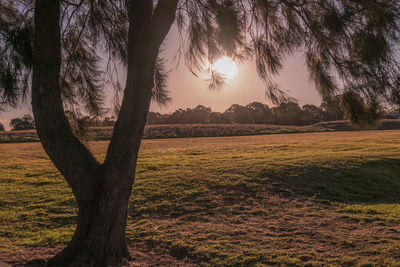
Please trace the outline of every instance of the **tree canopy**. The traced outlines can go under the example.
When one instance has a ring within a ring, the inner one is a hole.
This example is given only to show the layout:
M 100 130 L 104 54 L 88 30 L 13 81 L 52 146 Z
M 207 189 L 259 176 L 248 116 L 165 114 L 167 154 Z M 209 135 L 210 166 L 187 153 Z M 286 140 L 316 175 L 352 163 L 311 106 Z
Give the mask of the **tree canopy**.
M 195 124 L 200 123 L 223 124 L 266 124 L 289 125 L 308 125 L 329 120 L 342 120 L 344 117 L 340 102 L 334 103 L 338 105 L 335 110 L 329 109 L 329 111 L 323 108 L 308 104 L 301 107 L 295 102 L 284 102 L 274 107 L 270 107 L 266 104 L 258 102 L 252 102 L 245 106 L 234 104 L 222 113 L 220 112 L 214 112 L 210 109 L 200 105 L 195 108 L 180 109 L 170 114 L 161 114 L 157 112 L 149 112 L 147 120 L 147 124 Z M 332 113 L 337 111 L 338 114 Z
M 31 115 L 25 115 L 21 118 L 15 118 L 10 121 L 10 126 L 11 130 L 30 130 L 35 129 L 35 124 L 34 120 Z
M 360 96 L 371 109 L 378 104 L 384 102 L 398 105 L 400 101 L 399 57 L 397 53 L 399 46 L 399 2 L 395 0 L 358 1 L 336 0 L 304 1 L 278 0 L 210 0 L 180 1 L 176 9 L 176 24 L 181 34 L 178 55 L 184 57 L 187 66 L 196 74 L 202 71 L 207 61 L 213 62 L 224 54 L 237 61 L 254 60 L 260 77 L 266 82 L 266 96 L 274 102 L 290 100 L 290 96 L 275 83 L 273 77 L 282 69 L 282 59 L 298 51 L 304 55 L 310 75 L 323 98 L 328 98 L 338 93 L 352 92 Z M 117 95 L 122 91 L 118 72 L 127 62 L 128 28 L 128 1 L 99 0 L 95 1 L 76 0 L 72 1 L 61 1 L 61 38 L 62 52 L 61 83 L 64 105 L 71 110 L 79 106 L 92 115 L 100 115 L 104 110 L 104 86 L 111 81 Z M 0 74 L 0 100 L 3 105 L 17 105 L 19 99 L 26 97 L 30 89 L 29 83 L 32 67 L 33 2 L 29 0 L 15 1 L 1 1 L 0 6 L 0 45 L 1 49 Z M 167 74 L 163 59 L 158 57 L 153 98 L 164 105 L 170 98 L 165 90 Z M 214 88 L 223 85 L 224 78 L 210 68 L 210 87 Z M 163 1 L 145 1 L 152 5 L 155 12 L 162 13 L 161 5 Z M 118 96 L 115 100 L 120 103 Z
M 69 245 L 47 264 L 57 266 L 119 266 L 129 257 L 125 234 L 128 204 L 134 181 L 138 154 L 151 100 L 164 104 L 170 99 L 166 90 L 167 69 L 161 52 L 163 43 L 174 22 L 181 34 L 178 54 L 194 74 L 198 74 L 207 62 L 212 63 L 223 55 L 237 61 L 254 60 L 259 76 L 266 82 L 266 96 L 274 102 L 284 102 L 284 112 L 296 113 L 300 107 L 289 101 L 290 96 L 276 85 L 273 78 L 282 68 L 283 59 L 299 51 L 304 54 L 310 75 L 323 98 L 327 99 L 339 92 L 343 95 L 341 102 L 353 120 L 369 120 L 380 103 L 400 104 L 399 45 L 399 0 L 393 0 L 205 0 L 33 0 L 0 1 L 0 105 L 16 106 L 31 93 L 32 108 L 38 135 L 46 153 L 69 184 L 76 198 L 78 209 L 77 228 Z M 107 83 L 112 83 L 115 90 L 118 115 L 104 162 L 100 163 L 85 144 L 79 138 L 79 132 L 73 130 L 71 120 L 79 107 L 93 117 L 104 113 L 104 88 Z M 210 89 L 224 85 L 224 78 L 210 68 Z M 118 79 L 119 71 L 126 71 L 126 83 L 123 91 Z M 258 110 L 260 105 L 252 105 L 249 110 Z

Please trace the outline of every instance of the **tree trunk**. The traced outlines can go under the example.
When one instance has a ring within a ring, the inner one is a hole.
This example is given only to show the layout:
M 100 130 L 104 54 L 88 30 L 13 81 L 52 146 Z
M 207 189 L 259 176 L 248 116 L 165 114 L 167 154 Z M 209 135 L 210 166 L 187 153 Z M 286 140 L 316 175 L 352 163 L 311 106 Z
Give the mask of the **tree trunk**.
M 116 266 L 125 265 L 126 261 L 130 259 L 125 236 L 125 232 L 129 197 L 131 192 L 130 188 L 120 186 L 116 187 L 108 187 L 105 182 L 97 193 L 93 202 L 86 206 L 79 206 L 79 213 L 76 231 L 72 240 L 66 248 L 48 262 L 48 266 Z
M 125 233 L 129 198 L 132 190 L 139 148 L 150 104 L 154 80 L 155 64 L 158 56 L 159 48 L 174 21 L 178 0 L 159 0 L 156 9 L 153 10 L 153 0 L 129 0 L 129 9 L 128 76 L 123 100 L 104 164 L 98 163 L 92 154 L 73 133 L 65 115 L 59 82 L 61 58 L 60 25 L 60 0 L 35 0 L 35 16 L 34 61 L 32 81 L 32 109 L 35 118 L 38 135 L 47 154 L 71 187 L 76 198 L 79 210 L 76 229 L 73 238 L 67 247 L 48 262 L 49 266 L 121 266 L 130 258 L 126 242 Z

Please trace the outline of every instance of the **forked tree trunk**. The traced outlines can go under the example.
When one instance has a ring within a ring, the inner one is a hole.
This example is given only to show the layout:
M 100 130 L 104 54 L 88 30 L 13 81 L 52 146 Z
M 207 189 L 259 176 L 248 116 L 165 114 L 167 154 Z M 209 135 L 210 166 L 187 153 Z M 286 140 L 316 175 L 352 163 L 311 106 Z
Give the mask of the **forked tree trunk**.
M 76 231 L 71 242 L 64 250 L 48 262 L 49 266 L 117 266 L 122 265 L 125 261 L 130 259 L 125 236 L 125 231 L 128 205 L 128 201 L 130 194 L 130 188 L 114 187 L 108 187 L 105 182 L 102 187 L 96 192 L 95 197 L 89 205 L 85 206 L 79 206 L 79 213 Z
M 36 122 L 38 135 L 47 154 L 71 187 L 76 198 L 79 210 L 76 230 L 72 240 L 64 250 L 48 262 L 48 266 L 119 266 L 130 257 L 126 243 L 125 232 L 129 198 L 131 194 L 139 149 L 154 86 L 155 64 L 161 44 L 173 23 L 178 0 L 159 0 L 157 7 L 153 12 L 153 0 L 129 0 L 129 19 L 128 72 L 125 92 L 121 108 L 105 160 L 103 164 L 98 163 L 91 153 L 72 132 L 64 112 L 59 81 L 61 57 L 60 34 L 60 0 L 35 0 L 35 19 L 34 62 L 32 84 L 32 108 Z

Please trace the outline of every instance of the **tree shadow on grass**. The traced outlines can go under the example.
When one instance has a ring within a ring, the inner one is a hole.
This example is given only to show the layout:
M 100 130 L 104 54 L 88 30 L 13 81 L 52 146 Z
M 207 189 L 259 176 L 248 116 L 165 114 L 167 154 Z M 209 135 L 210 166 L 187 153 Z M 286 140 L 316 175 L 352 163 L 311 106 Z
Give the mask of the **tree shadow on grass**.
M 317 165 L 295 166 L 284 166 L 278 170 L 270 168 L 260 169 L 259 171 L 231 181 L 220 181 L 216 184 L 206 179 L 201 181 L 197 180 L 178 181 L 182 190 L 173 190 L 174 186 L 173 182 L 169 185 L 157 185 L 157 192 L 149 191 L 138 199 L 134 199 L 130 209 L 129 215 L 134 218 L 141 217 L 145 214 L 164 217 L 176 217 L 193 215 L 198 219 L 197 214 L 203 214 L 212 215 L 221 212 L 224 208 L 237 207 L 245 208 L 260 202 L 267 195 L 278 195 L 284 198 L 308 199 L 327 204 L 331 202 L 372 204 L 377 203 L 400 203 L 400 159 L 386 159 L 370 161 L 362 163 L 352 163 L 334 164 L 322 166 Z
M 370 161 L 351 166 L 341 165 L 331 166 L 327 167 L 312 165 L 301 167 L 294 167 L 286 168 L 277 172 L 266 169 L 259 172 L 252 180 L 257 183 L 263 181 L 271 185 L 273 190 L 278 191 L 285 191 L 295 195 L 346 203 L 399 203 L 400 185 L 400 159 L 386 159 L 384 160 Z
M 225 243 L 216 249 L 211 247 L 214 240 L 231 240 L 244 243 L 260 236 L 260 243 L 248 244 L 258 252 L 263 243 L 275 242 L 277 248 L 288 246 L 296 239 L 300 248 L 293 248 L 303 253 L 310 248 L 336 249 L 341 249 L 341 254 L 350 249 L 358 258 L 363 252 L 361 243 L 368 242 L 377 252 L 382 248 L 379 244 L 375 246 L 376 238 L 370 236 L 371 229 L 382 229 L 377 231 L 392 231 L 391 221 L 399 222 L 397 215 L 392 216 L 398 210 L 383 212 L 381 207 L 357 207 L 378 203 L 399 203 L 400 183 L 400 159 L 384 159 L 361 162 L 346 162 L 339 164 L 332 162 L 323 165 L 313 164 L 290 166 L 284 165 L 274 168 L 268 166 L 259 169 L 237 170 L 234 175 L 222 176 L 232 179 L 219 179 L 216 173 L 213 181 L 210 177 L 182 180 L 177 179 L 163 180 L 164 184 L 154 184 L 154 190 L 141 195 L 131 207 L 130 216 L 136 224 L 131 227 L 133 237 L 157 244 L 160 243 L 171 247 L 172 255 L 176 254 L 191 257 L 200 263 L 210 263 L 217 260 L 227 264 Z M 384 235 L 376 235 L 385 246 L 393 247 L 397 239 L 388 236 Z M 322 250 L 310 258 L 310 262 L 318 257 L 332 257 Z M 188 242 L 175 244 L 174 240 L 182 237 L 181 233 L 185 233 Z M 239 262 L 240 257 L 247 258 L 236 251 L 235 263 Z M 199 256 L 202 247 L 206 247 L 203 258 Z M 256 262 L 268 263 L 268 260 L 256 258 Z M 342 203 L 358 203 L 362 205 L 340 205 Z M 391 252 L 379 252 L 382 257 L 388 253 L 390 258 Z M 332 208 L 323 204 L 333 204 Z M 354 229 L 361 230 L 350 234 Z M 289 254 L 291 258 L 295 259 L 294 254 Z M 337 265 L 343 263 L 340 258 Z M 350 236 L 352 241 L 346 242 Z M 203 237 L 198 240 L 196 235 Z M 270 250 L 264 247 L 269 254 Z

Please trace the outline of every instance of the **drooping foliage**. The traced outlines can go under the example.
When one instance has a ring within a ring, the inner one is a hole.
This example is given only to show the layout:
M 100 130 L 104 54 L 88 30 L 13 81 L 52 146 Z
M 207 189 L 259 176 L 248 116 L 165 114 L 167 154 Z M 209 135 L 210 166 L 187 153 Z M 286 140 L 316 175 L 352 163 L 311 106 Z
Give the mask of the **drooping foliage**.
M 212 61 L 222 55 L 227 55 L 237 59 L 248 58 L 255 60 L 259 75 L 267 84 L 267 96 L 276 102 L 287 99 L 285 92 L 281 91 L 273 81 L 272 76 L 278 73 L 282 66 L 282 61 L 286 56 L 295 52 L 303 53 L 310 75 L 322 97 L 327 98 L 335 94 L 351 91 L 357 93 L 369 103 L 377 99 L 399 104 L 399 57 L 398 52 L 399 44 L 399 2 L 395 0 L 359 1 L 337 0 L 304 1 L 276 0 L 208 1 L 199 1 L 185 1 L 179 13 L 178 25 L 183 29 L 187 28 L 186 49 L 187 64 L 196 71 L 201 70 L 201 62 L 206 58 Z M 220 82 L 219 78 L 211 81 Z
M 69 1 L 63 1 L 61 9 L 61 31 L 62 59 L 60 83 L 65 107 L 72 110 L 77 106 L 82 106 L 84 110 L 92 115 L 100 115 L 103 111 L 104 87 L 107 81 L 113 81 L 107 78 L 106 73 L 113 73 L 114 60 L 126 61 L 127 27 L 127 17 L 124 5 L 118 2 L 104 1 Z M 0 71 L 0 98 L 2 104 L 14 106 L 18 104 L 18 100 L 29 93 L 31 73 L 33 65 L 33 1 L 27 0 L 19 1 L 0 1 L 0 46 L 1 50 Z M 106 53 L 109 57 L 103 57 Z
M 33 63 L 32 48 L 32 17 L 30 13 L 25 10 L 19 11 L 16 5 L 10 1 L 6 2 L 2 1 L 0 3 L 0 109 L 7 105 L 15 106 L 20 98 L 24 99 L 27 96 L 31 71 Z
M 316 1 L 294 0 L 181 0 L 176 11 L 176 25 L 181 35 L 178 55 L 183 56 L 187 65 L 193 73 L 198 74 L 203 71 L 208 62 L 213 62 L 222 56 L 227 56 L 237 61 L 252 60 L 256 63 L 258 74 L 266 83 L 266 96 L 274 102 L 290 101 L 290 96 L 275 83 L 273 77 L 282 69 L 283 59 L 295 53 L 302 53 L 311 77 L 323 99 L 337 94 L 351 92 L 358 95 L 371 110 L 378 103 L 384 102 L 398 105 L 400 101 L 399 27 L 400 3 L 396 0 L 320 0 Z M 80 105 L 93 116 L 103 113 L 104 87 L 112 85 L 117 95 L 122 91 L 118 74 L 127 64 L 128 17 L 126 1 L 96 0 L 64 0 L 62 4 L 62 68 L 61 81 L 64 104 L 68 110 Z M 29 90 L 29 81 L 33 63 L 32 52 L 32 14 L 33 2 L 29 0 L 1 1 L 0 6 L 0 100 L 2 104 L 17 105 L 20 98 L 26 95 Z M 170 99 L 165 89 L 168 72 L 161 57 L 157 63 L 154 82 L 153 99 L 165 105 Z M 215 88 L 224 85 L 224 78 L 210 67 L 210 87 Z M 155 7 L 158 1 L 153 1 Z
M 208 61 L 212 63 L 224 54 L 237 61 L 252 59 L 256 62 L 258 73 L 267 85 L 267 96 L 275 102 L 288 100 L 288 96 L 273 81 L 273 75 L 278 73 L 286 56 L 297 51 L 304 52 L 311 74 L 324 98 L 341 89 L 358 95 L 368 101 L 372 99 L 396 102 L 400 97 L 397 88 L 399 67 L 396 58 L 398 35 L 398 0 L 355 0 L 132 0 L 1 0 L 0 13 L 0 98 L 3 103 L 14 105 L 29 91 L 28 81 L 32 78 L 32 109 L 39 138 L 46 153 L 71 187 L 79 208 L 77 226 L 74 236 L 66 248 L 46 264 L 50 266 L 114 266 L 124 264 L 129 255 L 125 233 L 129 199 L 134 181 L 136 165 L 151 98 L 166 101 L 168 97 L 165 91 L 166 73 L 160 58 L 161 45 L 176 18 L 178 30 L 182 33 L 181 52 L 193 73 L 198 73 Z M 104 89 L 108 83 L 113 84 L 117 94 L 122 91 L 117 74 L 126 67 L 127 81 L 121 107 L 104 162 L 99 163 L 88 147 L 79 140 L 79 131 L 71 131 L 73 116 L 65 112 L 82 106 L 91 116 L 103 113 Z M 211 87 L 224 84 L 223 77 L 212 74 Z M 300 109 L 298 105 L 285 103 L 283 110 L 295 113 Z M 33 13 L 35 26 L 31 26 Z
M 349 120 L 353 122 L 360 127 L 365 127 L 376 126 L 380 118 L 382 118 L 382 111 L 377 103 L 373 101 L 367 104 L 361 96 L 354 92 L 348 91 L 342 95 L 341 100 L 341 106 L 344 113 L 344 118 Z

